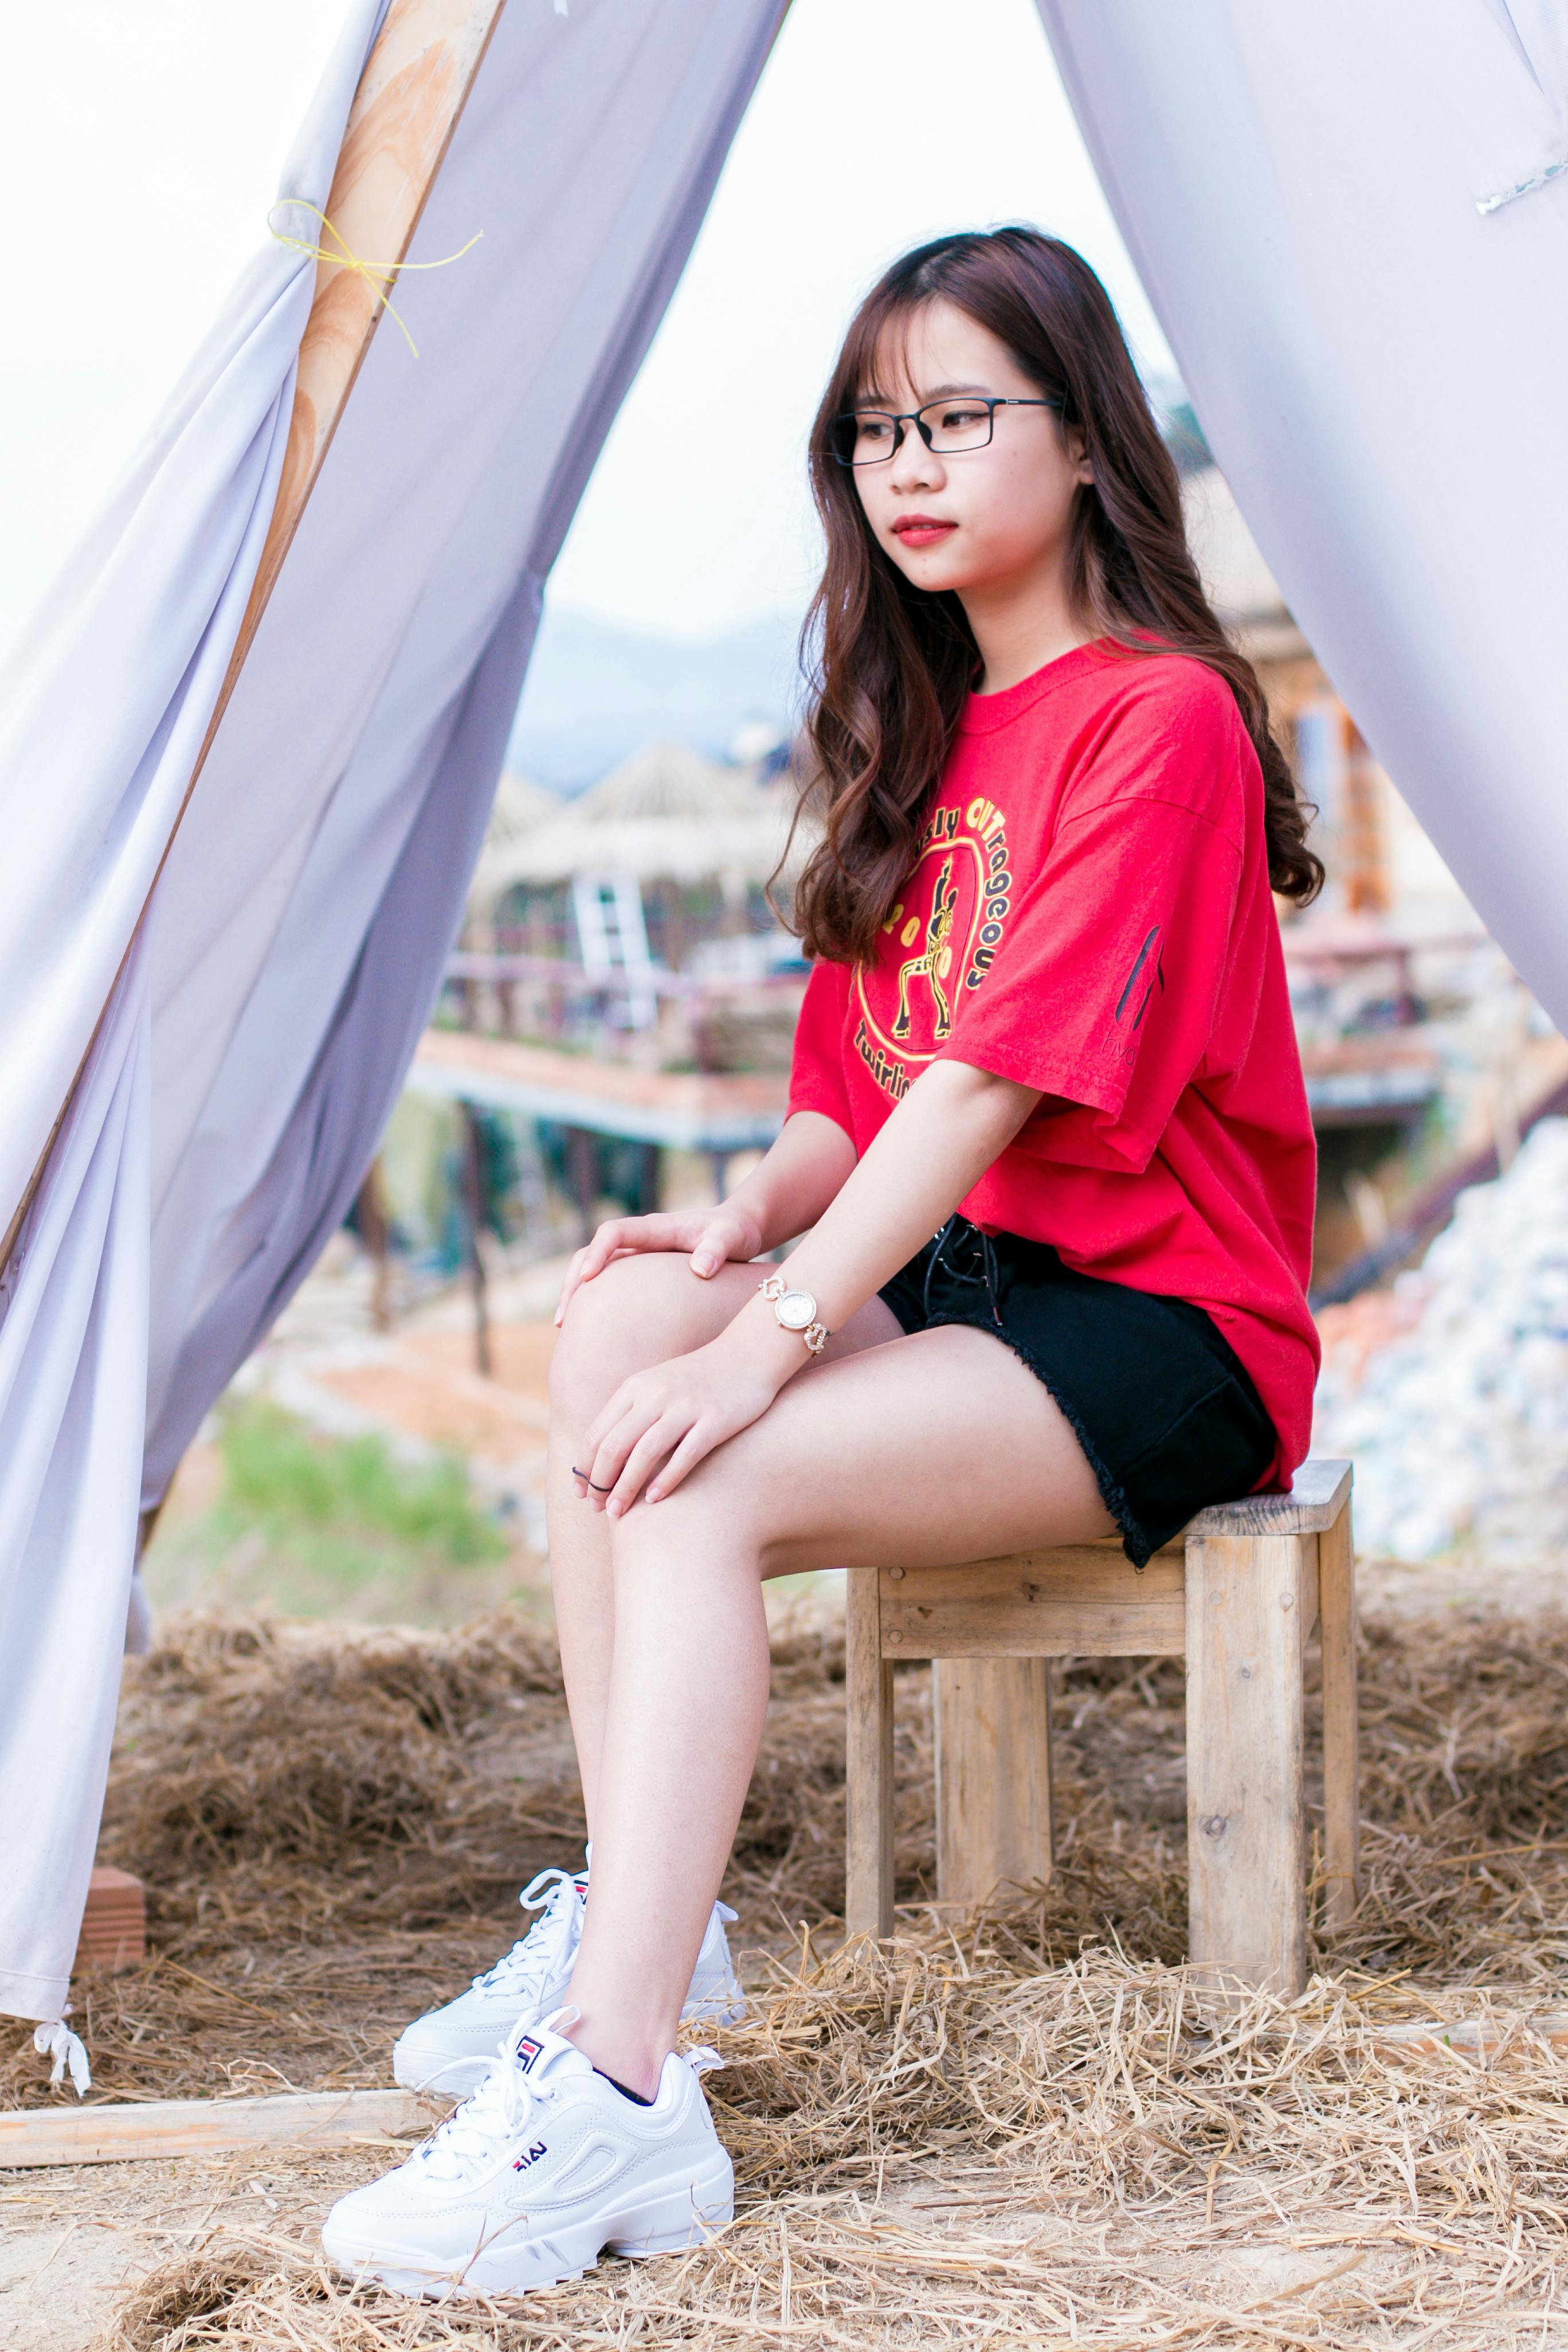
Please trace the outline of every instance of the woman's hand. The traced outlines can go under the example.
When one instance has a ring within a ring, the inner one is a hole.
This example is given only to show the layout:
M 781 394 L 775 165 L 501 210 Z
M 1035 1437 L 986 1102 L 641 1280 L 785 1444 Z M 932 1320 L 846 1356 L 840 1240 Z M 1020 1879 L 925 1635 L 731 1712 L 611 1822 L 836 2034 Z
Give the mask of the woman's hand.
M 591 1242 L 574 1254 L 563 1287 L 554 1319 L 560 1327 L 574 1293 L 617 1257 L 646 1252 L 689 1252 L 692 1273 L 706 1280 L 729 1260 L 749 1261 L 762 1255 L 763 1238 L 758 1218 L 734 1202 L 726 1202 L 706 1210 L 611 1219 L 599 1226 Z
M 766 1330 L 752 1329 L 737 1338 L 733 1324 L 708 1345 L 630 1376 L 612 1395 L 586 1433 L 578 1465 L 573 1468 L 579 1493 L 594 1507 L 621 1517 L 644 1491 L 650 1504 L 668 1496 L 707 1454 L 764 1414 L 797 1364 L 802 1350 L 793 1334 L 778 1334 L 770 1319 Z

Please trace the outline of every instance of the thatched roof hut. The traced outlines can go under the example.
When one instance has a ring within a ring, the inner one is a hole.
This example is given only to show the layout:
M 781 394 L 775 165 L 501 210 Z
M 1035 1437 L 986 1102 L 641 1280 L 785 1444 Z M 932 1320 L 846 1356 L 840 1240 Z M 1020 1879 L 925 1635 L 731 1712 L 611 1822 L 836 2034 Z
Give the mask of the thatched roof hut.
M 640 750 L 587 791 L 507 840 L 489 840 L 475 876 L 469 908 L 478 922 L 491 922 L 505 894 L 522 883 L 546 888 L 582 875 L 631 875 L 641 886 L 665 881 L 689 886 L 718 878 L 728 894 L 766 882 L 778 866 L 786 845 L 794 803 L 792 787 L 759 783 L 749 771 L 721 767 L 679 743 L 658 743 Z
M 560 797 L 516 771 L 504 772 L 498 785 L 486 834 L 486 849 L 517 841 L 560 814 L 563 805 Z

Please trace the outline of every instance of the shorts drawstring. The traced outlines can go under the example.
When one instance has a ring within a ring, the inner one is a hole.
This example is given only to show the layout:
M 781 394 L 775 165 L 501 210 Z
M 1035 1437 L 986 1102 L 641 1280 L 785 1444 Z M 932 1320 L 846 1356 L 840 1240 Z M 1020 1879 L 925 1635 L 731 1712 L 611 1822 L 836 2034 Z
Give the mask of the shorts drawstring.
M 922 1314 L 929 1319 L 931 1313 L 931 1286 L 932 1276 L 942 1258 L 946 1243 L 953 1229 L 956 1220 L 956 1211 L 945 1223 L 935 1236 L 931 1252 L 927 1263 L 922 1289 Z
M 998 1262 L 993 1236 L 982 1230 L 980 1234 L 984 1276 L 994 1322 L 998 1329 L 1003 1328 L 997 1294 Z
M 967 1227 L 968 1234 L 980 1244 L 982 1275 L 984 1282 L 994 1323 L 1000 1331 L 1002 1325 L 997 1291 L 998 1262 L 993 1236 L 972 1224 L 955 1210 L 937 1234 L 926 1267 L 922 1293 L 922 1312 L 929 1318 L 931 1311 L 930 1290 L 932 1276 L 960 1225 Z M 961 1274 L 950 1258 L 946 1260 L 948 1272 L 957 1279 L 973 1278 Z

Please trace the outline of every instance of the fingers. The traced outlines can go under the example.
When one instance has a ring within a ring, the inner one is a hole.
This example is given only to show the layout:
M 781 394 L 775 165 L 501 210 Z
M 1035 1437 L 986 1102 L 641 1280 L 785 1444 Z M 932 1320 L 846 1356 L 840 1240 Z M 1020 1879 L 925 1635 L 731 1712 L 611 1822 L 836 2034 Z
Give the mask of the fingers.
M 578 1249 L 573 1255 L 557 1304 L 554 1319 L 557 1328 L 562 1325 L 572 1298 L 586 1278 L 585 1271 L 591 1252 L 599 1238 L 595 1234 L 595 1241 Z
M 614 1495 L 632 1452 L 654 1427 L 679 1418 L 665 1381 L 645 1373 L 632 1376 L 615 1392 L 590 1425 L 575 1459 L 575 1470 L 590 1507 L 604 1511 Z M 689 1410 L 654 1458 L 660 1458 L 692 1417 Z M 653 1464 L 646 1461 L 642 1477 Z
M 631 1417 L 613 1430 L 600 1447 L 592 1465 L 592 1478 L 584 1482 L 590 1505 L 616 1518 L 626 1514 L 640 1496 L 652 1504 L 672 1492 L 728 1433 L 721 1424 L 701 1419 L 692 1421 L 689 1408 L 665 1412 L 637 1434 L 637 1419 Z
M 559 1328 L 563 1323 L 567 1307 L 580 1283 L 580 1269 L 586 1252 L 585 1247 L 577 1250 L 572 1256 L 557 1303 L 554 1317 L 555 1327 Z
M 635 1504 L 647 1481 L 681 1440 L 687 1426 L 683 1420 L 662 1416 L 632 1444 L 605 1506 L 607 1515 L 619 1517 Z
M 721 1211 L 700 1217 L 665 1213 L 642 1217 L 611 1219 L 599 1227 L 590 1242 L 573 1255 L 553 1318 L 559 1328 L 575 1293 L 618 1257 L 641 1252 L 688 1250 L 692 1272 L 708 1280 L 731 1260 L 743 1261 L 758 1254 L 760 1236 L 747 1219 Z
M 637 1409 L 636 1375 L 633 1380 L 624 1382 L 609 1398 L 583 1437 L 575 1459 L 574 1474 L 589 1486 L 597 1485 L 606 1488 L 614 1483 L 598 1465 L 605 1444 L 625 1419 Z M 638 1429 L 647 1426 L 657 1416 L 662 1405 L 649 1402 L 642 1410 Z M 634 1430 L 627 1441 L 628 1445 L 637 1433 Z
M 589 1243 L 574 1254 L 560 1296 L 554 1319 L 558 1328 L 563 1322 L 572 1298 L 584 1283 L 595 1278 L 615 1257 L 640 1250 L 667 1248 L 677 1244 L 657 1230 L 668 1222 L 663 1218 L 612 1219 L 600 1225 Z
M 630 1508 L 661 1464 L 689 1438 L 702 1411 L 698 1401 L 671 1394 L 666 1383 L 654 1384 L 643 1374 L 623 1384 L 591 1425 L 572 1466 L 579 1495 L 593 1508 L 618 1517 Z M 711 1436 L 685 1461 L 682 1475 L 712 1446 Z M 668 1490 L 667 1472 L 658 1480 L 661 1490 Z
M 617 1517 L 634 1503 L 648 1475 L 670 1451 L 689 1424 L 689 1417 L 661 1411 L 656 1402 L 637 1403 L 604 1434 L 588 1466 L 587 1498 L 591 1507 Z
M 757 1254 L 761 1237 L 752 1223 L 731 1212 L 721 1210 L 704 1219 L 695 1240 L 690 1261 L 693 1273 L 703 1278 L 710 1277 L 724 1263 L 733 1260 L 743 1262 Z
M 646 1490 L 645 1500 L 651 1504 L 662 1499 L 676 1489 L 689 1474 L 713 1450 L 724 1433 L 699 1422 L 688 1430 Z
M 709 1278 L 727 1261 L 731 1254 L 731 1233 L 723 1220 L 710 1217 L 704 1223 L 690 1257 L 691 1269 L 699 1277 Z

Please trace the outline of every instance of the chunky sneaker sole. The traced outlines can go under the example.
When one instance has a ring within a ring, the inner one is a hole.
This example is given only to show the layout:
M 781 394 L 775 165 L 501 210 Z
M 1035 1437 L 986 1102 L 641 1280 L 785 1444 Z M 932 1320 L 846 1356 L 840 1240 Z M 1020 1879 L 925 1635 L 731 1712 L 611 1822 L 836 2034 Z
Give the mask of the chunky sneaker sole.
M 520 2025 L 501 2046 L 481 2088 L 395 2171 L 338 2200 L 322 2230 L 322 2251 L 340 2273 L 407 2295 L 434 2300 L 515 2295 L 579 2277 L 607 2250 L 634 2260 L 682 2252 L 707 2242 L 733 2218 L 733 2168 L 716 2134 L 697 2075 L 718 2063 L 708 2050 L 666 2057 L 656 2097 L 646 2106 L 631 2100 L 593 2068 L 584 2053 L 552 2030 L 562 2011 L 543 2022 Z
M 638 2260 L 689 2251 L 708 2242 L 733 2219 L 732 2169 L 726 2157 L 700 2173 L 686 2171 L 647 2185 L 628 2200 L 607 2200 L 603 2207 L 524 2243 L 486 2245 L 457 2273 L 412 2265 L 394 2249 L 378 2249 L 352 2226 L 334 2227 L 331 2217 L 321 2233 L 323 2251 L 339 2273 L 357 2283 L 371 2282 L 403 2295 L 432 2301 L 462 2300 L 518 2294 L 580 2279 L 605 2253 Z
M 400 2037 L 393 2052 L 394 2080 L 404 2088 L 461 2099 L 476 2093 L 493 2063 L 500 2042 L 523 2017 L 547 2015 L 564 2000 L 575 1958 L 588 1881 L 586 1870 L 574 1874 L 555 1871 L 542 1873 L 519 1896 L 524 1906 L 543 1914 L 526 1936 L 456 2000 L 416 2020 Z M 714 1905 L 682 2011 L 683 2021 L 702 2024 L 739 2022 L 744 2013 L 744 1997 L 730 1953 L 725 1927 L 736 1916 L 726 1905 Z

